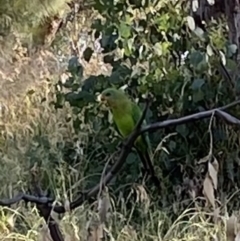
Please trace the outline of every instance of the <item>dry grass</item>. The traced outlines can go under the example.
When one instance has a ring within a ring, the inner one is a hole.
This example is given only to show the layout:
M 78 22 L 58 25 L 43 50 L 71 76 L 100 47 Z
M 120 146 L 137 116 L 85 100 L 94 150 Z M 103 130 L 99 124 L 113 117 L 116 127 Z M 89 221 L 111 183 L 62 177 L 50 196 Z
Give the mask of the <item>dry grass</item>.
M 168 231 L 164 236 L 161 231 L 167 227 L 164 227 L 168 221 L 166 215 L 160 211 L 150 212 L 145 216 L 150 220 L 135 224 L 128 215 L 125 216 L 121 212 L 114 211 L 114 202 L 112 202 L 113 209 L 108 220 L 108 225 L 100 224 L 97 213 L 93 211 L 86 205 L 80 207 L 72 212 L 71 214 L 67 214 L 60 220 L 58 222 L 66 240 L 100 240 L 103 236 L 107 236 L 112 240 L 120 241 L 141 240 L 192 240 L 196 241 L 201 240 L 205 237 L 208 240 L 223 240 L 224 234 L 224 226 L 223 224 L 221 230 L 219 226 L 215 226 L 206 220 L 206 215 L 202 213 L 186 210 L 186 213 L 183 213 L 174 224 L 168 226 Z M 37 216 L 37 211 L 33 209 L 29 210 L 24 209 L 24 215 L 12 210 L 8 210 L 8 214 L 1 217 L 1 229 L 0 240 L 11 240 L 15 238 L 18 240 L 51 240 L 47 229 L 42 219 Z M 26 233 L 22 234 L 14 229 L 16 219 L 23 215 L 22 224 L 30 227 Z M 188 221 L 185 220 L 187 216 Z

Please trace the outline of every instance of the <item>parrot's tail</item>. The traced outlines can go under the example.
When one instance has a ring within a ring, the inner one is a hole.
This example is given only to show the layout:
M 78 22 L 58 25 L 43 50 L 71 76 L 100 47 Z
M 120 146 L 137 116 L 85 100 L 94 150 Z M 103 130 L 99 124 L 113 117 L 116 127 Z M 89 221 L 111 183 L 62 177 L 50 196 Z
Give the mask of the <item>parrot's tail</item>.
M 144 153 L 139 150 L 137 150 L 137 151 L 142 163 L 143 163 L 144 168 L 148 173 L 151 177 L 152 180 L 157 188 L 160 189 L 161 185 L 160 187 L 160 182 L 158 178 L 156 177 L 153 165 L 150 157 L 148 153 L 149 152 Z

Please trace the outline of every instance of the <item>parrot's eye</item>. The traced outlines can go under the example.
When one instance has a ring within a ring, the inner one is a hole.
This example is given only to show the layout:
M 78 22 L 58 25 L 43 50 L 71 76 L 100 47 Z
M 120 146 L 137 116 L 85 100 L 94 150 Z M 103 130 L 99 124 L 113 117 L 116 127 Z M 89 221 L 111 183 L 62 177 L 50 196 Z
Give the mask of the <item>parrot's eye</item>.
M 106 93 L 105 96 L 108 97 L 111 95 L 110 93 Z

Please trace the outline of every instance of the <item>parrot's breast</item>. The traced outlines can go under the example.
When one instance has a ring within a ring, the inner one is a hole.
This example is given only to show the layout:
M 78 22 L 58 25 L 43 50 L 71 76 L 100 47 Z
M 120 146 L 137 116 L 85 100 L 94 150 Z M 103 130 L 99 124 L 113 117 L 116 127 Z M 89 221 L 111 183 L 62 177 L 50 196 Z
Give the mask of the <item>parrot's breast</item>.
M 120 133 L 123 137 L 126 137 L 130 135 L 134 129 L 136 124 L 133 119 L 132 116 L 125 113 L 126 114 L 119 115 L 115 113 L 113 113 L 113 117 L 115 124 L 116 124 L 118 129 Z M 136 139 L 135 143 L 136 147 L 137 147 L 144 152 L 147 150 L 147 146 L 144 143 L 142 139 L 142 136 L 140 136 Z
M 116 124 L 119 131 L 123 137 L 125 137 L 129 135 L 133 130 L 135 126 L 132 116 L 128 115 L 116 116 L 113 115 L 114 121 Z

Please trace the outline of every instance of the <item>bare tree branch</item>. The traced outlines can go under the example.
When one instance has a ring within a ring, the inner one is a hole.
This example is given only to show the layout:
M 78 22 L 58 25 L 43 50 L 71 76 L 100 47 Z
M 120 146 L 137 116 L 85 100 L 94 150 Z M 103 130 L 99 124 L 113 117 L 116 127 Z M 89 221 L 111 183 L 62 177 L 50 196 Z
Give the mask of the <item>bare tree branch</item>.
M 28 202 L 32 202 L 36 204 L 42 204 L 51 203 L 55 200 L 54 199 L 46 197 L 40 197 L 26 194 L 22 193 L 17 194 L 14 198 L 10 199 L 4 199 L 0 200 L 0 206 L 11 206 L 13 204 L 18 202 L 22 200 Z
M 57 223 L 51 215 L 51 210 L 53 210 L 46 205 L 44 204 L 37 204 L 36 206 L 41 217 L 43 217 L 45 221 L 48 226 L 49 231 L 53 241 L 64 241 L 64 239 L 59 227 Z M 40 174 L 39 170 L 35 165 L 31 170 L 31 182 L 34 195 L 35 194 L 40 197 L 44 197 L 45 194 L 44 193 L 40 185 Z
M 219 108 L 215 108 L 207 111 L 204 111 L 190 115 L 176 119 L 172 119 L 161 122 L 157 122 L 152 124 L 150 124 L 142 128 L 139 134 L 149 131 L 150 132 L 160 129 L 166 128 L 167 127 L 174 126 L 191 122 L 211 117 L 212 113 L 217 111 L 217 112 L 225 110 L 230 108 L 238 104 L 240 104 L 240 100 L 236 101 L 235 101 L 225 106 Z M 236 119 L 233 123 L 229 123 L 232 124 L 236 124 Z M 232 118 L 234 118 L 233 115 Z

